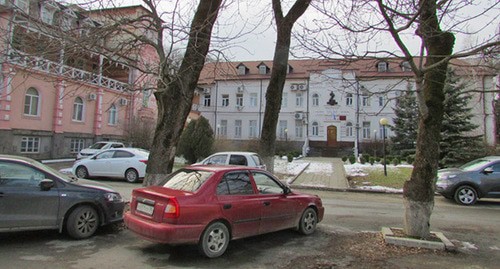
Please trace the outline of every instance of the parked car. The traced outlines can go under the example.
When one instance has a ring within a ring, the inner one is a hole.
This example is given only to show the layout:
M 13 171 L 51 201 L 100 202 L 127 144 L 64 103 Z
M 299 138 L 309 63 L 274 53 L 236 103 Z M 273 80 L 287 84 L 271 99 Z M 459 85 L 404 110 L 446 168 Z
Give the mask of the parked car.
M 206 158 L 200 162 L 195 164 L 210 165 L 240 165 L 260 168 L 265 170 L 266 167 L 261 158 L 257 153 L 251 152 L 236 151 L 232 152 L 219 152 L 211 155 Z
M 120 142 L 108 141 L 102 141 L 94 144 L 88 148 L 82 149 L 77 155 L 76 159 L 78 160 L 80 159 L 89 157 L 103 150 L 109 149 L 112 148 L 124 148 L 125 146 L 124 144 Z
M 27 230 L 57 229 L 61 231 L 66 231 L 72 238 L 81 239 L 92 236 L 100 226 L 122 221 L 124 208 L 124 202 L 120 194 L 106 185 L 72 178 L 29 158 L 5 155 L 0 155 L 0 232 L 22 231 Z
M 124 220 L 128 229 L 147 240 L 174 245 L 179 244 L 197 244 L 201 253 L 210 258 L 221 256 L 225 251 L 231 239 L 237 239 L 287 229 L 295 229 L 306 235 L 312 234 L 323 217 L 324 209 L 321 199 L 317 196 L 299 193 L 293 191 L 268 172 L 257 168 L 238 166 L 216 166 L 200 165 L 185 167 L 173 173 L 157 186 L 151 186 L 133 190 L 130 211 L 125 214 Z
M 471 161 L 458 168 L 454 168 L 442 169 L 438 171 L 438 175 L 436 183 L 436 191 L 448 199 L 453 199 L 458 203 L 464 205 L 471 205 L 481 198 L 500 198 L 500 156 L 489 156 Z
M 104 177 L 117 178 L 122 178 L 131 183 L 137 182 L 140 178 L 144 178 L 146 171 L 147 162 L 149 155 L 149 151 L 137 148 L 118 148 L 105 150 L 94 155 L 89 158 L 82 159 L 75 162 L 72 167 L 73 174 L 80 178 Z

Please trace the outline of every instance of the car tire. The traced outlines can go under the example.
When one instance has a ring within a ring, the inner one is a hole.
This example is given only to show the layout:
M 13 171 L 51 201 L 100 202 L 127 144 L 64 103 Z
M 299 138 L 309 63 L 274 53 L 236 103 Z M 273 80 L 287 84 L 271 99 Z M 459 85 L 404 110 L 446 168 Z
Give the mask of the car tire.
M 454 198 L 457 203 L 463 205 L 473 205 L 477 200 L 477 191 L 472 187 L 468 185 L 464 185 L 457 188 L 454 195 Z
M 96 231 L 99 225 L 99 216 L 97 211 L 93 208 L 89 206 L 79 206 L 69 214 L 66 224 L 66 229 L 68 233 L 72 238 L 79 239 L 84 239 L 89 237 L 93 235 Z
M 229 231 L 226 225 L 220 222 L 215 222 L 207 226 L 200 239 L 198 246 L 201 254 L 209 258 L 215 258 L 223 255 L 227 248 L 229 243 L 230 237 Z
M 307 235 L 313 234 L 316 229 L 316 226 L 318 222 L 317 214 L 315 210 L 314 209 L 309 207 L 303 213 L 300 219 L 299 227 L 298 231 L 302 234 Z
M 134 183 L 138 181 L 139 177 L 138 173 L 135 169 L 131 168 L 128 168 L 125 173 L 125 177 L 126 181 L 130 183 Z
M 75 172 L 76 176 L 76 177 L 81 178 L 88 178 L 89 176 L 89 174 L 87 168 L 84 166 L 82 165 L 77 167 Z

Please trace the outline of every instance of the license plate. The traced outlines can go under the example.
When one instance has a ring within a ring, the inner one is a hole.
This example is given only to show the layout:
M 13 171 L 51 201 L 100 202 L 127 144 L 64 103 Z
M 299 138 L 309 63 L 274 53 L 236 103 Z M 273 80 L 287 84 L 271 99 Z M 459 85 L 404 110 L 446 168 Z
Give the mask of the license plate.
M 140 212 L 144 213 L 148 215 L 153 215 L 154 210 L 154 206 L 152 206 L 147 204 L 141 203 L 137 203 L 137 205 L 136 210 Z

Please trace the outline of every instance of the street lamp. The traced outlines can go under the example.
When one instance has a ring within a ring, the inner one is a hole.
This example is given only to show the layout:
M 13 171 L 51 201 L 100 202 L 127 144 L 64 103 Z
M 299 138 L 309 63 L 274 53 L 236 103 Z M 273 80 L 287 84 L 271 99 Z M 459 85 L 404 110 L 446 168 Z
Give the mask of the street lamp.
M 287 141 L 287 136 L 288 130 L 286 127 L 284 130 L 285 138 L 286 143 Z
M 386 148 L 385 144 L 386 136 L 386 125 L 388 125 L 388 119 L 386 118 L 381 118 L 379 122 L 382 126 L 383 128 L 383 135 L 382 133 L 383 139 L 383 150 L 384 168 L 384 175 L 387 176 L 386 161 L 387 163 L 386 156 Z

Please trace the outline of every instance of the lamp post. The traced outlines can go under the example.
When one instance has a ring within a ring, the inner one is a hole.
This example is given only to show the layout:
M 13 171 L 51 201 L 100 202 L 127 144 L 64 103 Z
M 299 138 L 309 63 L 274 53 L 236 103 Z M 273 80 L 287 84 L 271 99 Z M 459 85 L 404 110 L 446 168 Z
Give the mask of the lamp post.
M 286 143 L 287 141 L 287 136 L 288 130 L 286 127 L 284 130 L 285 138 Z
M 386 147 L 385 143 L 386 137 L 386 125 L 388 125 L 388 119 L 386 118 L 381 118 L 379 122 L 382 126 L 383 132 L 382 137 L 383 135 L 383 150 L 384 168 L 384 175 L 387 176 L 386 162 Z
M 378 145 L 377 140 L 377 130 L 374 130 L 374 148 L 373 146 L 374 150 L 374 156 L 376 159 L 377 155 L 377 143 Z

